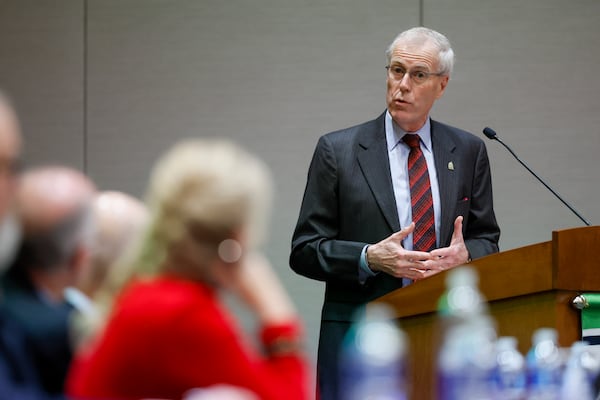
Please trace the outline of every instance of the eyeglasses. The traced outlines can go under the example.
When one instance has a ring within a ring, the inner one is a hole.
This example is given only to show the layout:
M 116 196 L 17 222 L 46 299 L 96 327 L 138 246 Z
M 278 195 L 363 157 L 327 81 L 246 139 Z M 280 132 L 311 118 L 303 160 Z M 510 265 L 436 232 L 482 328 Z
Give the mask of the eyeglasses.
M 394 66 L 386 66 L 388 73 L 389 77 L 397 81 L 401 81 L 408 72 L 410 78 L 413 83 L 418 84 L 422 84 L 426 82 L 431 76 L 442 76 L 446 74 L 442 73 L 443 72 L 433 73 L 421 70 L 414 70 L 408 71 L 401 66 L 396 65 Z

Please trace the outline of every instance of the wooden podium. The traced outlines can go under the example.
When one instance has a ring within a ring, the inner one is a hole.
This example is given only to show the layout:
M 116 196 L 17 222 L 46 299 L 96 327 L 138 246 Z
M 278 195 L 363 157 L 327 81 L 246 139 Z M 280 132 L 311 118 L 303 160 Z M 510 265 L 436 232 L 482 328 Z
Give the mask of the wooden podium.
M 577 294 L 586 291 L 600 291 L 600 226 L 555 231 L 552 235 L 552 241 L 540 243 L 499 253 L 478 259 L 469 264 L 478 272 L 480 289 L 489 303 L 490 314 L 496 320 L 498 336 L 513 336 L 518 339 L 520 351 L 524 354 L 530 347 L 532 334 L 538 327 L 554 327 L 559 332 L 559 345 L 568 346 L 581 338 L 581 326 L 579 312 L 570 303 Z M 411 399 L 419 400 L 434 399 L 436 378 L 435 359 L 441 338 L 436 311 L 438 300 L 445 290 L 445 281 L 448 270 L 390 293 L 368 304 L 383 303 L 390 305 L 401 327 L 407 334 L 409 341 L 408 369 L 411 385 Z

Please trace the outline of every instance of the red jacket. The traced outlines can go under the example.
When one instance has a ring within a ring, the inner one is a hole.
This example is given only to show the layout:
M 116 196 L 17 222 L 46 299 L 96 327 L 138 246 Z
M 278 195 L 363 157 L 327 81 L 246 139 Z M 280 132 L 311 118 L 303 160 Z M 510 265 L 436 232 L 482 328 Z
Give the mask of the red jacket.
M 129 399 L 150 398 L 180 399 L 187 390 L 217 384 L 227 384 L 249 389 L 264 400 L 308 399 L 308 372 L 305 360 L 297 353 L 266 357 L 256 352 L 243 338 L 231 317 L 221 305 L 212 289 L 200 283 L 164 276 L 151 281 L 135 283 L 127 289 L 118 301 L 103 333 L 87 351 L 79 355 L 73 364 L 67 384 L 68 394 L 89 398 Z M 300 330 L 299 322 L 283 325 L 262 327 L 261 340 L 265 347 L 283 337 L 298 337 Z

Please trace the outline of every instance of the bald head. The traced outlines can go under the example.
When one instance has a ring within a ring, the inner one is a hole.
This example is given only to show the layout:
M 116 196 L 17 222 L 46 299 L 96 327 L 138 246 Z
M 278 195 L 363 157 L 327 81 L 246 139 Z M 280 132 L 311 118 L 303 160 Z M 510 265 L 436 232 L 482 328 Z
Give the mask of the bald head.
M 53 228 L 91 204 L 96 191 L 94 184 L 84 175 L 79 171 L 66 167 L 54 166 L 34 169 L 27 172 L 22 175 L 17 193 L 17 211 L 26 236 L 40 232 L 44 232 Z
M 13 199 L 15 188 L 15 169 L 19 159 L 21 150 L 21 136 L 20 129 L 16 114 L 5 96 L 0 91 L 0 220 L 2 219 L 10 207 Z
M 92 200 L 96 192 L 94 184 L 79 171 L 67 167 L 53 166 L 33 169 L 22 174 L 17 190 L 15 210 L 23 231 L 22 243 L 15 261 L 11 268 L 13 272 L 27 277 L 36 289 L 44 292 L 49 299 L 58 302 L 63 301 L 63 292 L 67 287 L 75 284 L 89 263 L 89 244 L 93 227 L 90 210 Z
M 131 247 L 145 228 L 149 218 L 146 206 L 139 200 L 122 192 L 112 191 L 105 191 L 98 194 L 94 199 L 92 212 L 95 228 L 91 246 L 91 267 L 86 275 L 82 277 L 82 281 L 79 286 L 82 291 L 91 296 L 102 283 L 111 269 L 117 266 L 118 262 Z M 120 271 L 111 271 L 117 275 Z
M 16 213 L 23 231 L 23 243 L 17 261 L 20 266 L 29 269 L 51 269 L 71 263 L 74 254 L 87 253 L 92 225 L 89 210 L 96 191 L 92 182 L 79 171 L 66 167 L 54 166 L 34 169 L 22 174 L 16 196 Z

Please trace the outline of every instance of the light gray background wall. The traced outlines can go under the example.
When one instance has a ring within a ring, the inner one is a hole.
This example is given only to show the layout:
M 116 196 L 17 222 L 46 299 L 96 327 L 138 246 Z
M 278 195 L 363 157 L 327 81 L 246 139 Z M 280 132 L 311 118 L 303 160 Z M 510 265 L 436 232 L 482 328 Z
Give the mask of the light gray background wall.
M 308 164 L 318 137 L 323 133 L 374 118 L 385 109 L 385 48 L 398 32 L 421 23 L 445 33 L 453 43 L 457 57 L 456 72 L 443 99 L 434 108 L 433 117 L 481 135 L 482 127 L 491 125 L 522 158 L 594 224 L 600 223 L 598 160 L 600 147 L 600 82 L 597 71 L 600 60 L 600 3 L 596 0 L 501 0 L 253 0 L 172 0 L 63 0 L 59 1 L 5 0 L 0 1 L 0 86 L 13 95 L 24 123 L 28 163 L 62 162 L 85 170 L 104 189 L 116 189 L 142 196 L 150 167 L 157 156 L 178 138 L 193 136 L 224 136 L 233 138 L 264 158 L 273 169 L 277 190 L 270 242 L 266 249 L 307 324 L 310 356 L 315 356 L 323 285 L 294 275 L 287 267 L 289 243 L 302 196 Z M 502 233 L 501 246 L 504 250 L 550 239 L 552 230 L 582 225 L 578 219 L 510 157 L 498 143 L 488 142 L 494 184 L 495 206 Z

